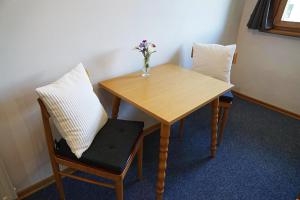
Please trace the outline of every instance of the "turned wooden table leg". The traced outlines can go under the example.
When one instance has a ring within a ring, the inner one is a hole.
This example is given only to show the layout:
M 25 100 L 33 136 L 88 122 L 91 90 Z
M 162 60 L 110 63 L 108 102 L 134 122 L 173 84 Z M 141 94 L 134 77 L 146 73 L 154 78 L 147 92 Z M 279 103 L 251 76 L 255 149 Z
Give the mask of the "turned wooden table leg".
M 218 121 L 218 112 L 219 102 L 219 98 L 217 98 L 213 101 L 212 102 L 212 112 L 211 127 L 212 131 L 211 146 L 211 156 L 213 159 L 216 155 L 217 145 L 217 137 Z
M 165 183 L 165 179 L 166 173 L 165 173 L 167 165 L 168 150 L 170 131 L 170 125 L 164 124 L 162 122 L 161 126 L 160 137 L 160 143 L 159 162 L 158 173 L 156 191 L 156 199 L 158 200 L 162 200 L 163 198 L 164 187 Z
M 112 111 L 112 119 L 116 119 L 118 118 L 119 108 L 121 100 L 120 98 L 115 96 L 113 100 Z

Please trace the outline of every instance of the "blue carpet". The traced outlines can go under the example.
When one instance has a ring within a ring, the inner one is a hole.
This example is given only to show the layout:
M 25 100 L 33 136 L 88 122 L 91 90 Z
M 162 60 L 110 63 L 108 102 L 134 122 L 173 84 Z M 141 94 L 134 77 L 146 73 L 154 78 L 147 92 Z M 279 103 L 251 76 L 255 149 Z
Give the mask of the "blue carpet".
M 209 159 L 210 129 L 210 105 L 195 112 L 188 117 L 185 125 L 184 138 L 180 139 L 177 132 L 178 124 L 173 125 L 170 141 L 168 164 L 164 199 L 169 200 L 198 199 L 211 200 L 266 200 L 270 199 L 283 200 L 295 200 L 297 195 L 300 191 L 300 122 L 296 120 L 254 104 L 235 98 L 224 134 L 223 144 L 218 149 L 216 159 Z M 136 162 L 131 166 L 124 183 L 124 199 L 131 200 L 155 200 L 155 188 L 158 156 L 159 136 L 158 132 L 145 138 L 144 153 L 144 178 L 140 183 L 136 177 Z M 64 187 L 67 199 L 74 200 L 108 200 L 116 198 L 113 190 L 73 180 L 68 178 L 64 178 Z M 50 200 L 59 199 L 54 183 L 46 188 L 30 196 L 27 200 Z M 76 173 L 86 177 L 94 177 L 77 171 Z

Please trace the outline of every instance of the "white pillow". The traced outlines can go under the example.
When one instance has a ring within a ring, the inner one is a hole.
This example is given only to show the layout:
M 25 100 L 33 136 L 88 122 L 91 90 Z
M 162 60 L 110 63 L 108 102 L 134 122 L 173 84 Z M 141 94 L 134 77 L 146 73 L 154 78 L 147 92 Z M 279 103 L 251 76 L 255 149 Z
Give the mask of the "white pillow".
M 108 121 L 108 116 L 96 95 L 91 84 L 87 74 L 81 62 L 79 65 L 61 78 L 53 83 L 36 89 L 36 91 L 44 103 L 50 115 L 53 119 L 54 123 L 61 135 L 66 141 L 70 148 L 77 158 L 81 157 L 82 153 L 88 149 L 97 133 L 104 125 Z
M 235 52 L 236 46 L 235 44 L 233 45 L 224 46 L 216 44 L 204 44 L 194 43 L 193 48 L 193 60 L 192 69 L 198 72 L 202 73 L 206 75 L 211 76 L 220 80 L 230 83 L 230 75 L 233 57 Z

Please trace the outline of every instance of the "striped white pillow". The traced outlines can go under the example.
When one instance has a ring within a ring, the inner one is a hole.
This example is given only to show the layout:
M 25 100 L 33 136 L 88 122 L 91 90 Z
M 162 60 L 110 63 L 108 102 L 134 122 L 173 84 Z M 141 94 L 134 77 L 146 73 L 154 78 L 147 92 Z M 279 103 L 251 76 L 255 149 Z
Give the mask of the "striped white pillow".
M 230 83 L 230 78 L 232 62 L 236 46 L 235 44 L 226 46 L 215 44 L 208 44 L 194 43 L 193 48 L 193 60 L 192 69 L 196 71 L 223 81 Z
M 36 91 L 46 106 L 48 111 L 61 135 L 66 141 L 73 153 L 79 158 L 81 157 L 82 153 L 88 149 L 97 133 L 104 125 L 108 121 L 108 116 L 96 95 L 91 84 L 87 74 L 81 62 L 78 66 L 58 80 L 48 85 L 36 89 Z

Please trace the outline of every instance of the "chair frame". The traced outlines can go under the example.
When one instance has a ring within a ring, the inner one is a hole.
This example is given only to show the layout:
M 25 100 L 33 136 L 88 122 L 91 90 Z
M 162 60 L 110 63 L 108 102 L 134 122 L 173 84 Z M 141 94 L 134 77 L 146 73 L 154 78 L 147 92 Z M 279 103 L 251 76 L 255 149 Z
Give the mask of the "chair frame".
M 62 176 L 65 176 L 82 181 L 110 188 L 115 189 L 116 195 L 116 200 L 123 200 L 123 181 L 134 158 L 137 153 L 138 160 L 138 177 L 140 181 L 142 178 L 142 170 L 143 148 L 143 143 L 144 133 L 140 134 L 131 152 L 124 170 L 119 174 L 115 172 L 100 168 L 90 166 L 81 162 L 72 160 L 66 157 L 62 156 L 56 154 L 54 148 L 54 142 L 49 120 L 50 116 L 44 104 L 40 98 L 38 100 L 41 110 L 44 129 L 47 145 L 48 150 L 52 167 L 55 180 L 60 199 L 63 200 L 65 199 L 62 180 Z M 64 165 L 71 169 L 77 170 L 98 176 L 112 181 L 114 183 L 106 183 L 89 179 L 72 174 L 66 173 L 60 170 L 59 165 Z
M 224 101 L 219 101 L 219 105 L 218 122 L 218 145 L 222 143 L 223 138 L 223 134 L 226 123 L 228 119 L 229 110 L 232 104 L 232 102 L 229 103 Z M 185 118 L 184 118 L 180 120 L 179 129 L 179 133 L 180 137 L 183 137 L 183 132 L 184 122 Z M 233 57 L 232 64 L 236 64 L 237 62 L 237 58 L 238 54 L 239 53 L 235 52 Z M 191 53 L 191 58 L 193 58 L 193 47 Z

